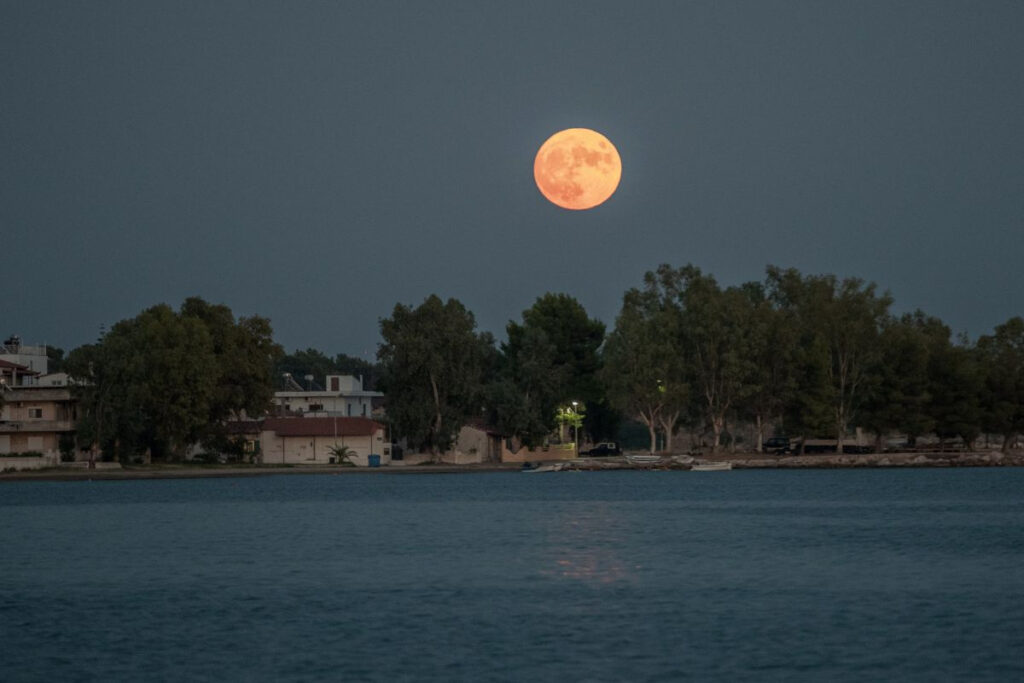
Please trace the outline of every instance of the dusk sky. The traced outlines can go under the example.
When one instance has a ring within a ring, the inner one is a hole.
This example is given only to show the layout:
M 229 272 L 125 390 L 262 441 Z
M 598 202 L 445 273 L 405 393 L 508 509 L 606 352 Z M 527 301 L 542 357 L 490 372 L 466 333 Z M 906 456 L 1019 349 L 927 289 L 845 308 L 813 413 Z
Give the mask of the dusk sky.
M 197 295 L 244 315 L 268 316 L 282 345 L 373 358 L 381 319 L 399 302 L 416 305 L 431 293 L 460 299 L 475 314 L 480 328 L 502 337 L 505 325 L 546 292 L 566 292 L 611 326 L 625 292 L 660 263 L 697 265 L 726 285 L 762 279 L 767 264 L 869 279 L 894 295 L 896 313 L 920 308 L 974 337 L 1024 310 L 1024 2 L 433 2 L 19 2 L 0 3 L 0 333 L 69 349 L 96 339 L 99 330 L 148 307 Z M 564 211 L 545 200 L 533 182 L 536 149 L 554 132 L 569 127 L 591 127 L 611 139 L 622 157 L 622 182 L 609 202 L 588 211 Z

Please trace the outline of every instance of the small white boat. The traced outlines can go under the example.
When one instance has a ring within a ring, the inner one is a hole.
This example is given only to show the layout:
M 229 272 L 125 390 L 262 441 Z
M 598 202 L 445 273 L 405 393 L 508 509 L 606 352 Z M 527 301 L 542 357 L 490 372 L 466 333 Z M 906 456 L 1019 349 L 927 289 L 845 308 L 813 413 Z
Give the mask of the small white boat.
M 625 457 L 628 463 L 635 465 L 650 465 L 659 463 L 662 459 L 663 456 L 651 454 L 627 454 Z
M 565 463 L 554 463 L 552 464 L 545 464 L 536 466 L 536 467 L 524 468 L 520 471 L 528 473 L 553 472 L 561 471 L 565 467 Z
M 704 462 L 694 463 L 691 467 L 691 471 L 724 471 L 732 469 L 732 462 L 722 462 Z

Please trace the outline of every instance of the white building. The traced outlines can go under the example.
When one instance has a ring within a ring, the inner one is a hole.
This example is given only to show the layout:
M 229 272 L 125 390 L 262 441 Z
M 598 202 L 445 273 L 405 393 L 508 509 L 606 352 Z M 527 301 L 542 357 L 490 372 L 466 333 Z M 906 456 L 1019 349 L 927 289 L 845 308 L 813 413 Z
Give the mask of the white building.
M 385 437 L 385 426 L 368 418 L 320 417 L 287 417 L 283 418 L 265 418 L 260 427 L 260 461 L 264 464 L 291 464 L 324 465 L 337 463 L 336 449 L 347 449 L 353 464 L 364 467 L 371 465 L 371 458 L 375 459 L 377 465 L 386 465 L 391 461 L 390 449 Z
M 35 376 L 48 374 L 48 364 L 47 347 L 43 345 L 30 345 L 22 344 L 20 337 L 13 334 L 0 345 L 0 360 L 26 368 Z M 30 384 L 34 381 L 26 374 L 24 383 Z
M 373 399 L 384 397 L 381 392 L 364 390 L 362 378 L 349 375 L 327 375 L 325 384 L 326 390 L 302 390 L 297 384 L 294 389 L 275 392 L 274 403 L 286 411 L 311 417 L 315 416 L 326 417 L 371 417 L 373 409 Z

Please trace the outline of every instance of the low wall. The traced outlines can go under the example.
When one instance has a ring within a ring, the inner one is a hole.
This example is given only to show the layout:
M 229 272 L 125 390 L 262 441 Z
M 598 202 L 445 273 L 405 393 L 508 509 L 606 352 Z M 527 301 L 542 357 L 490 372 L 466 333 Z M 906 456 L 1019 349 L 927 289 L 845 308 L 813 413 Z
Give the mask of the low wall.
M 514 452 L 503 444 L 501 456 L 501 461 L 507 463 L 516 463 L 546 461 L 563 461 L 576 459 L 577 455 L 574 444 L 563 444 L 541 447 L 531 450 L 525 446 Z
M 57 466 L 60 462 L 59 455 L 55 454 L 45 454 L 41 457 L 14 457 L 8 456 L 0 457 L 0 471 L 9 470 L 13 470 L 18 471 L 40 469 Z
M 398 461 L 392 460 L 392 464 L 413 466 L 433 461 L 439 463 L 458 465 L 480 464 L 484 462 L 480 453 L 464 453 L 460 451 L 443 452 L 435 461 L 433 455 L 429 453 L 414 453 L 406 452 L 403 456 L 402 460 Z

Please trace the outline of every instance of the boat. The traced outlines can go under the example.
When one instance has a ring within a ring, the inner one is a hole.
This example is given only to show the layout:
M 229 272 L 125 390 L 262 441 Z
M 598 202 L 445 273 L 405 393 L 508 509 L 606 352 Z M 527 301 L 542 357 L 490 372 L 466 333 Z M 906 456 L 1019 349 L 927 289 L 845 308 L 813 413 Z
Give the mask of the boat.
M 732 469 L 732 462 L 725 462 L 719 461 L 717 462 L 701 462 L 695 463 L 690 467 L 691 471 L 726 471 Z
M 560 471 L 565 467 L 565 463 L 555 463 L 551 464 L 544 464 L 531 467 L 525 467 L 520 471 L 529 473 L 552 472 Z
M 651 454 L 627 454 L 625 457 L 628 463 L 635 465 L 650 465 L 659 463 L 662 459 L 663 456 Z

